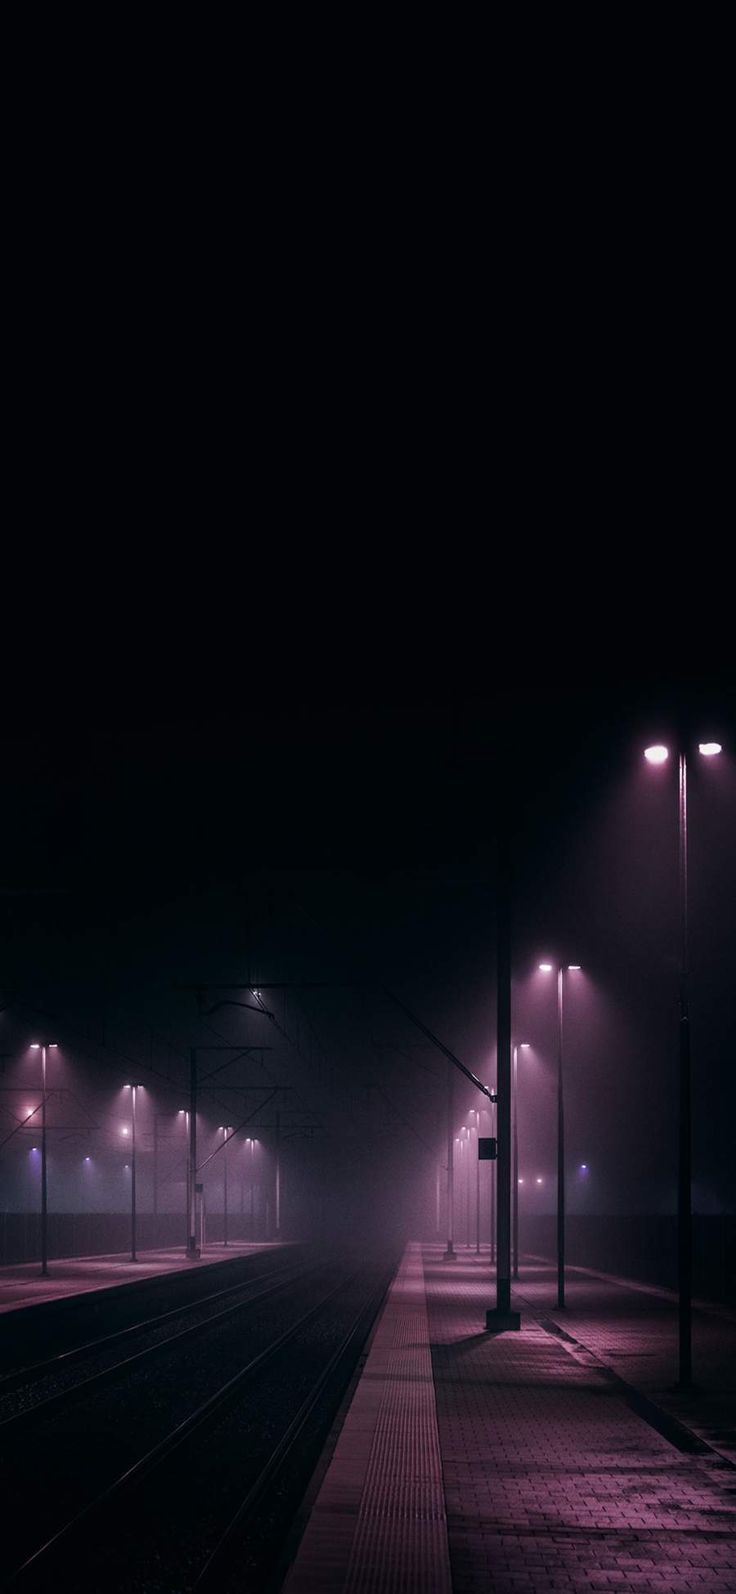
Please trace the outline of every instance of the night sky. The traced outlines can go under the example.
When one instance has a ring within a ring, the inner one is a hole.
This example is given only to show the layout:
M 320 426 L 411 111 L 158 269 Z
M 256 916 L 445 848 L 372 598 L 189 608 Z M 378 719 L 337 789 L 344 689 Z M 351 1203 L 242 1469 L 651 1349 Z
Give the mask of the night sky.
M 234 1067 L 229 1080 L 289 1085 L 281 1102 L 305 1188 L 362 1210 L 424 1212 L 443 1145 L 445 1066 L 383 994 L 394 990 L 481 1078 L 495 1080 L 495 849 L 500 796 L 511 809 L 515 844 L 513 1037 L 530 1041 L 519 1101 L 524 1167 L 544 1174 L 551 1203 L 554 1162 L 554 998 L 535 966 L 544 955 L 583 964 L 569 1002 L 567 1077 L 570 1167 L 588 1161 L 591 1180 L 573 1199 L 599 1211 L 672 1211 L 675 1195 L 677 1014 L 676 782 L 674 768 L 652 772 L 640 752 L 685 716 L 694 743 L 706 733 L 724 742 L 724 754 L 707 768 L 694 754 L 691 787 L 691 920 L 696 1209 L 734 1208 L 736 853 L 736 693 L 713 652 L 689 671 L 670 645 L 670 673 L 616 642 L 615 626 L 594 651 L 594 622 L 572 637 L 569 601 L 555 659 L 555 625 L 533 632 L 534 616 L 494 632 L 492 599 L 481 631 L 476 604 L 458 624 L 454 582 L 444 597 L 453 624 L 445 627 L 439 582 L 430 595 L 409 582 L 393 593 L 387 552 L 376 547 L 368 584 L 359 559 L 323 562 L 302 595 L 290 584 L 289 601 L 242 558 L 237 590 L 217 603 L 211 570 L 201 595 L 143 587 L 109 605 L 111 569 L 87 613 L 43 617 L 11 661 L 15 688 L 7 702 L 2 799 L 2 973 L 4 1081 L 25 1083 L 34 1073 L 26 1048 L 42 1029 L 63 1046 L 64 1081 L 90 1109 L 102 1139 L 131 1068 L 166 1112 L 183 1105 L 189 1045 L 264 1042 L 275 1049 Z M 282 1026 L 231 1007 L 204 1018 L 191 986 L 306 982 L 264 998 Z M 223 1094 L 204 1109 L 215 1127 L 237 1100 Z M 458 1082 L 458 1125 L 475 1096 Z M 375 565 L 387 560 L 382 598 Z

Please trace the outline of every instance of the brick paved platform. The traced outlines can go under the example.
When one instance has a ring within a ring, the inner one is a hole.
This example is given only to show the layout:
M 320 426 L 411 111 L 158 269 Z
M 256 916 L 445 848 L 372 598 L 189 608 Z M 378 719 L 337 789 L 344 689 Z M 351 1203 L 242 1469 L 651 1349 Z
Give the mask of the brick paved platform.
M 728 1417 L 714 1429 L 713 1416 L 731 1411 L 736 1388 L 736 1319 L 725 1310 L 696 1314 L 693 1351 L 700 1388 L 685 1397 L 670 1393 L 676 1370 L 676 1311 L 672 1297 L 570 1269 L 567 1309 L 555 1312 L 554 1268 L 537 1262 L 523 1267 L 513 1303 L 522 1311 L 522 1331 L 491 1336 L 484 1331 L 485 1308 L 495 1303 L 487 1259 L 469 1253 L 447 1266 L 439 1248 L 410 1246 L 392 1288 L 283 1594 L 511 1594 L 569 1590 L 700 1590 L 736 1594 L 736 1466 L 729 1458 Z M 724 1436 L 717 1450 L 712 1443 L 714 1431 Z
M 182 1248 L 139 1252 L 135 1264 L 127 1254 L 50 1260 L 48 1278 L 41 1277 L 39 1262 L 0 1267 L 0 1314 L 44 1302 L 114 1287 L 162 1274 L 185 1271 L 275 1248 L 272 1244 L 254 1244 L 232 1243 L 226 1247 L 221 1244 L 210 1244 L 197 1260 L 188 1261 Z

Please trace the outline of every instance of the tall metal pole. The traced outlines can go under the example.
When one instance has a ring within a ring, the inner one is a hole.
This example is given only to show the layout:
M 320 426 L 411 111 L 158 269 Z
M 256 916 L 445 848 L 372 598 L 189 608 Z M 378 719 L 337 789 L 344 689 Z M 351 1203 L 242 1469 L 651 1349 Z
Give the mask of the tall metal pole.
M 131 1197 L 131 1260 L 135 1262 L 137 1258 L 136 1251 L 136 1096 L 137 1088 L 134 1083 L 131 1088 L 132 1094 L 132 1168 Z
M 278 1241 L 280 1238 L 280 1114 L 277 1110 L 276 1115 L 276 1158 L 275 1181 L 275 1236 Z
M 513 1277 L 518 1279 L 519 1239 L 519 1229 L 518 1225 L 519 1213 L 519 1173 L 518 1150 L 518 1045 L 513 1046 L 513 1097 L 512 1106 L 513 1140 L 512 1199 L 513 1207 Z
M 153 1125 L 153 1212 L 154 1218 L 158 1218 L 158 1117 L 154 1110 Z
M 465 1147 L 466 1176 L 465 1180 L 466 1188 L 466 1248 L 470 1249 L 471 1239 L 471 1218 L 470 1214 L 471 1204 L 471 1150 L 472 1142 L 470 1125 L 468 1131 Z
M 480 1160 L 478 1155 L 481 1123 L 480 1110 L 476 1110 L 477 1121 L 476 1138 L 476 1248 L 476 1254 L 480 1255 Z
M 196 1241 L 196 1129 L 197 1107 L 197 1064 L 196 1047 L 191 1047 L 190 1052 L 190 1099 L 189 1122 L 188 1175 L 188 1197 L 189 1201 L 187 1255 L 191 1258 L 196 1258 L 199 1254 Z
M 455 1260 L 455 1253 L 453 1244 L 454 1224 L 454 1150 L 453 1127 L 453 1074 L 452 1067 L 448 1062 L 447 1085 L 447 1220 L 448 1232 L 447 1247 L 444 1256 L 444 1260 Z
M 492 1267 L 496 1259 L 496 1218 L 495 1214 L 496 1178 L 497 1163 L 492 1161 L 490 1167 L 490 1223 L 491 1227 L 490 1248 L 490 1260 Z M 496 1126 L 495 1112 L 493 1104 L 490 1109 L 491 1127 L 491 1135 L 493 1136 Z
M 564 1308 L 565 1304 L 565 1174 L 564 1131 L 563 1074 L 563 966 L 558 967 L 558 1133 L 557 1204 L 557 1275 L 558 1295 L 557 1304 L 559 1308 Z
M 438 1160 L 436 1172 L 436 1232 L 438 1237 L 441 1231 L 441 1165 Z
M 511 927 L 511 862 L 507 815 L 503 813 L 499 827 L 497 897 L 497 1029 L 498 1165 L 498 1258 L 496 1276 L 496 1308 L 486 1313 L 486 1328 L 500 1331 L 520 1328 L 520 1314 L 511 1311 Z
M 228 1152 L 227 1148 L 228 1142 L 228 1130 L 226 1126 L 225 1131 L 225 1138 L 223 1155 L 224 1159 L 224 1245 L 228 1246 Z
M 46 1082 L 46 1062 L 47 1048 L 45 1044 L 41 1045 L 42 1056 L 42 1150 L 41 1183 L 41 1276 L 48 1276 L 47 1210 L 47 1161 L 46 1116 L 47 1099 Z
M 681 750 L 679 757 L 679 800 L 678 804 L 679 860 L 679 878 L 681 937 L 679 1080 L 678 1252 L 679 1385 L 688 1388 L 692 1375 L 691 1316 L 692 1270 L 691 1171 L 692 1153 L 691 1106 L 691 1064 L 688 989 L 689 956 L 688 943 L 688 862 L 687 767 L 685 750 Z
M 255 1184 L 254 1177 L 255 1147 L 255 1140 L 251 1138 L 251 1170 L 250 1193 L 250 1234 L 251 1244 L 255 1239 L 254 1195 Z

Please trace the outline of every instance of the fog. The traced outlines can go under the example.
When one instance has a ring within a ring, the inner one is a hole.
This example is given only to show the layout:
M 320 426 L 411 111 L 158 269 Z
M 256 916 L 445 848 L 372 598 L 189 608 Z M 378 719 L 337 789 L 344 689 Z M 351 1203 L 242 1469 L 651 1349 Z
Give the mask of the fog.
M 197 1162 L 209 1239 L 224 1237 L 226 1161 L 228 1237 L 364 1244 L 413 1237 L 448 1239 L 447 1169 L 448 1087 L 452 1081 L 455 1240 L 489 1243 L 492 1163 L 477 1165 L 475 1137 L 493 1132 L 487 1100 L 392 999 L 394 995 L 487 1087 L 496 1085 L 496 844 L 499 788 L 511 789 L 514 845 L 512 1024 L 518 1055 L 519 1210 L 523 1244 L 546 1245 L 556 1207 L 558 1054 L 556 976 L 557 965 L 580 964 L 565 976 L 563 1061 L 567 1208 L 578 1237 L 596 1219 L 598 1264 L 612 1260 L 626 1221 L 671 1219 L 676 1201 L 679 930 L 676 768 L 651 769 L 641 757 L 651 726 L 640 705 L 619 704 L 611 725 L 585 703 L 572 732 L 537 714 L 534 736 L 496 752 L 469 719 L 437 729 L 425 719 L 342 738 L 332 720 L 311 741 L 274 734 L 254 764 L 228 728 L 217 749 L 194 757 L 185 736 L 109 738 L 80 776 L 68 765 L 57 789 L 35 788 L 30 809 L 20 776 L 4 790 L 16 885 L 4 896 L 0 1209 L 11 1217 L 38 1212 L 40 1073 L 35 1041 L 49 1040 L 47 1136 L 50 1214 L 128 1214 L 131 1200 L 130 1083 L 137 1083 L 137 1211 L 150 1243 L 184 1243 L 191 1052 L 196 1051 L 199 1084 Z M 736 934 L 736 763 L 724 731 L 724 752 L 711 761 L 690 757 L 689 860 L 695 1212 L 713 1220 L 735 1213 L 736 1184 L 730 1134 L 736 1106 L 733 999 Z

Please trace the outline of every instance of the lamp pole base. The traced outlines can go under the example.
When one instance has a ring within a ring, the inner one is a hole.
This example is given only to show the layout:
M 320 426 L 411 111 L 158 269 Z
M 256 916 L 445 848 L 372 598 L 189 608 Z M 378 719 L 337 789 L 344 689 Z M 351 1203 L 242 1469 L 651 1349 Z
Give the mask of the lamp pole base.
M 443 1254 L 443 1260 L 453 1261 L 457 1260 L 457 1255 L 451 1245 L 449 1245 Z
M 521 1325 L 521 1314 L 512 1310 L 501 1310 L 494 1308 L 486 1311 L 486 1332 L 497 1333 L 520 1330 Z

